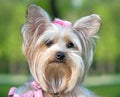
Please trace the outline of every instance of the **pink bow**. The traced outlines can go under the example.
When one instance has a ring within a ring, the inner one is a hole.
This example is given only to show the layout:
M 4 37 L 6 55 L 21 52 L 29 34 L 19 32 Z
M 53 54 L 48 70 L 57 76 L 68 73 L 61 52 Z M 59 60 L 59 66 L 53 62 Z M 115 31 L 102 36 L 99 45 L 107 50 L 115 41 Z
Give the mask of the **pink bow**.
M 55 19 L 55 21 L 53 21 L 54 24 L 59 25 L 63 27 L 71 27 L 72 26 L 71 22 L 67 21 L 64 21 L 59 19 Z
M 9 92 L 8 97 L 43 97 L 43 94 L 41 88 L 37 82 L 35 81 L 34 80 L 31 84 L 31 85 L 34 89 L 35 90 L 31 90 L 21 95 L 19 95 L 16 93 L 15 92 L 16 88 L 14 87 L 11 88 Z

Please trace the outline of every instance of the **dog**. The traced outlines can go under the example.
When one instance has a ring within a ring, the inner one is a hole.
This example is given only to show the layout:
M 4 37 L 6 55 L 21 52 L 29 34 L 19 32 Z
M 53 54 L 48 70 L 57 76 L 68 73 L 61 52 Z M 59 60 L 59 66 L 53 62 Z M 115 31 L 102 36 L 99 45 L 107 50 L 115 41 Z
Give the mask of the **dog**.
M 36 5 L 33 4 L 28 7 L 26 18 L 26 23 L 23 25 L 22 30 L 23 42 L 22 46 L 23 52 L 28 62 L 30 71 L 33 77 L 33 78 L 22 86 L 16 89 L 17 88 L 12 88 L 9 93 L 9 97 L 96 97 L 96 95 L 85 88 L 82 84 L 84 80 L 85 75 L 90 66 L 91 65 L 95 49 L 95 39 L 100 28 L 101 23 L 101 19 L 99 15 L 95 14 L 90 15 L 79 19 L 74 23 L 56 18 L 53 22 L 51 20 L 48 14 L 40 7 Z

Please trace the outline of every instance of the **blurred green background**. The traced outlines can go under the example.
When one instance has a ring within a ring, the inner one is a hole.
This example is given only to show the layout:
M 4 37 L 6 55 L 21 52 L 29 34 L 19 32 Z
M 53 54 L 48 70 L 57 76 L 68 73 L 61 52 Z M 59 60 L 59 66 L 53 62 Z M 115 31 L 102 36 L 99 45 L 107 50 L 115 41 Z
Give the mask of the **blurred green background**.
M 102 26 L 99 34 L 100 38 L 97 41 L 96 53 L 95 54 L 93 63 L 88 73 L 88 77 L 86 77 L 84 85 L 87 87 L 98 95 L 102 97 L 120 97 L 120 43 L 120 0 L 0 0 L 0 97 L 6 97 L 10 87 L 13 86 L 18 86 L 24 83 L 29 77 L 29 70 L 24 56 L 22 53 L 22 41 L 21 28 L 24 22 L 25 22 L 25 18 L 26 10 L 28 5 L 33 3 L 38 5 L 45 9 L 48 12 L 52 19 L 55 17 L 59 17 L 59 18 L 68 20 L 74 23 L 77 19 L 82 17 L 85 16 L 95 13 L 100 15 L 102 19 Z

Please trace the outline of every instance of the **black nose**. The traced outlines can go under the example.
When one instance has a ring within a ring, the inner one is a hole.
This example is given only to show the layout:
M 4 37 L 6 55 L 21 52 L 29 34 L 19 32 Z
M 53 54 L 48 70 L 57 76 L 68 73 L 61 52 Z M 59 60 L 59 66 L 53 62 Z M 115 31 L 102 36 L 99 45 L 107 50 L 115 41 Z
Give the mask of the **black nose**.
M 57 52 L 56 54 L 56 58 L 58 62 L 63 62 L 63 61 L 65 58 L 65 53 L 63 52 Z

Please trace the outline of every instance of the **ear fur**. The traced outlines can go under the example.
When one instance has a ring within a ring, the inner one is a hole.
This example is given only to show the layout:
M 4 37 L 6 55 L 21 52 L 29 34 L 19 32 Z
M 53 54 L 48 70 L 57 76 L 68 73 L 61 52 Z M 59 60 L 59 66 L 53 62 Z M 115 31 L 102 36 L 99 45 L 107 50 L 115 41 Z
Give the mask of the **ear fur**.
M 26 18 L 26 23 L 23 25 L 22 30 L 23 38 L 25 39 L 29 38 L 34 35 L 36 35 L 34 34 L 38 35 L 45 31 L 46 27 L 49 25 L 50 21 L 50 19 L 46 12 L 40 7 L 32 4 L 32 5 L 29 6 L 27 11 Z
M 87 34 L 87 37 L 91 37 L 95 35 L 96 35 L 96 34 L 98 31 L 100 27 L 101 21 L 101 20 L 100 16 L 96 14 L 92 14 L 92 15 L 84 17 L 76 21 L 73 27 L 76 29 L 79 29 L 85 33 L 86 36 Z

